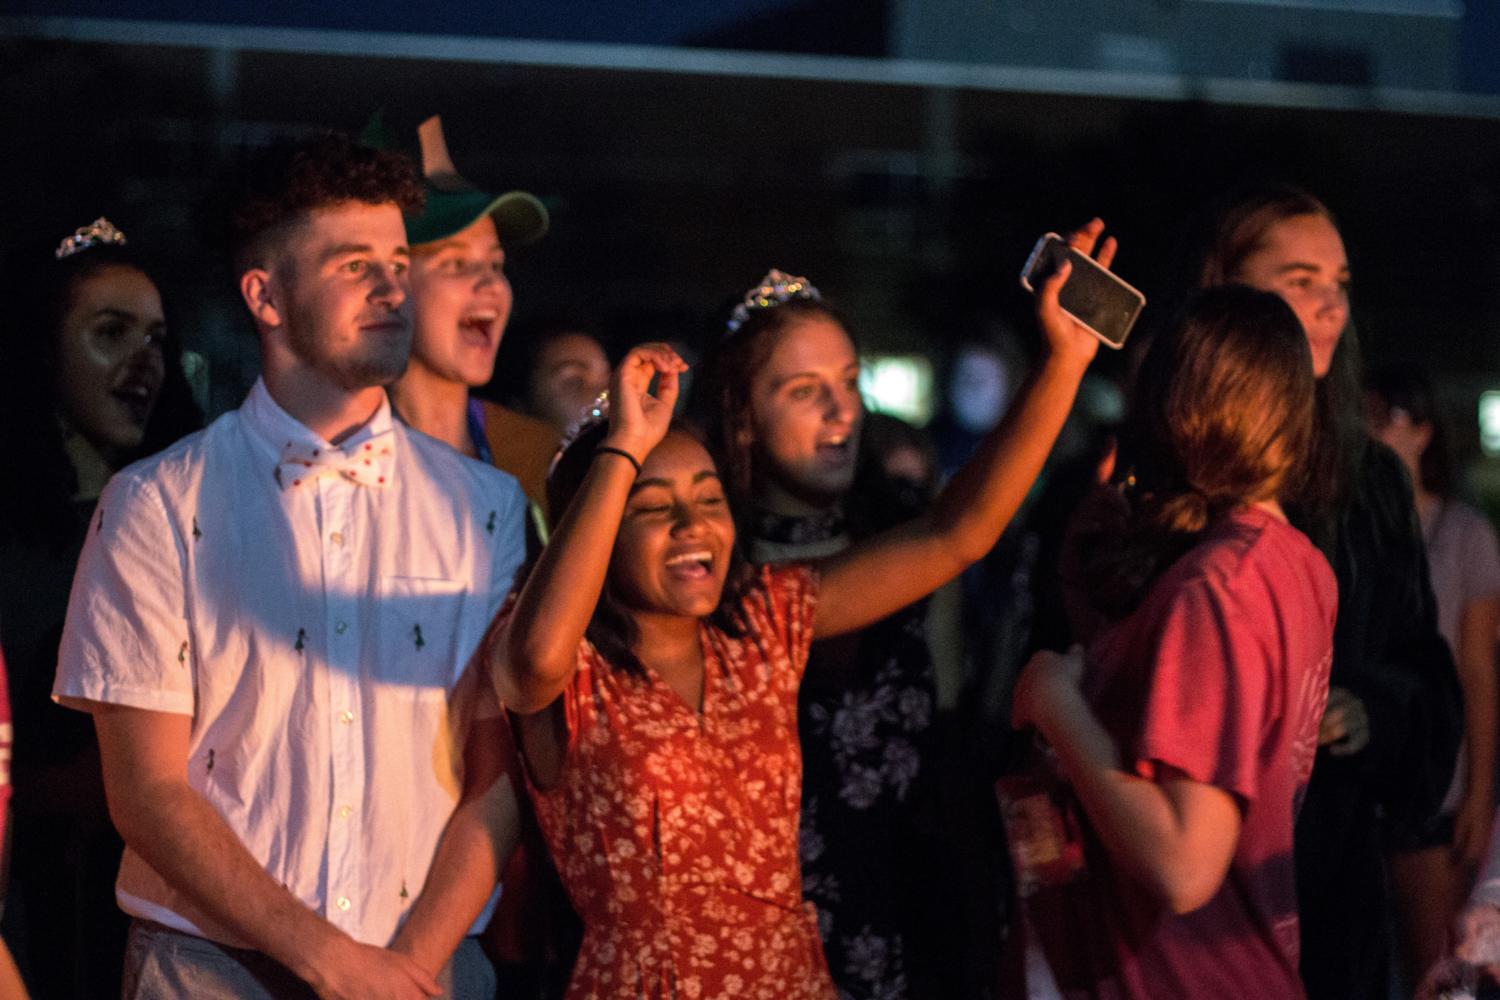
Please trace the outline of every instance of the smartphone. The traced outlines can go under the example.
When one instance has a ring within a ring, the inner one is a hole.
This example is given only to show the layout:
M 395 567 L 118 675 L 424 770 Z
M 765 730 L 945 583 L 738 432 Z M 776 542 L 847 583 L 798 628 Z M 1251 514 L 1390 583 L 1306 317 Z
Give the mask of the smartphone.
M 1096 335 L 1106 345 L 1117 350 L 1123 346 L 1145 303 L 1143 294 L 1088 256 L 1070 247 L 1063 238 L 1054 233 L 1046 233 L 1038 242 L 1027 260 L 1020 278 L 1022 286 L 1032 292 L 1066 260 L 1071 260 L 1074 267 L 1059 293 L 1059 302 L 1065 312 Z

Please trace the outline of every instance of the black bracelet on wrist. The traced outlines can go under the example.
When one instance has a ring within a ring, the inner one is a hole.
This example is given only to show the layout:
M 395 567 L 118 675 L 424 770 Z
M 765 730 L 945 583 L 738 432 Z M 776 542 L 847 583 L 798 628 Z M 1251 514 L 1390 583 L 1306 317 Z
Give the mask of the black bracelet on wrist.
M 642 466 L 641 462 L 628 452 L 622 449 L 610 446 L 601 445 L 595 448 L 595 454 L 608 454 L 617 455 L 626 459 L 635 469 L 637 476 L 641 474 L 642 470 Z

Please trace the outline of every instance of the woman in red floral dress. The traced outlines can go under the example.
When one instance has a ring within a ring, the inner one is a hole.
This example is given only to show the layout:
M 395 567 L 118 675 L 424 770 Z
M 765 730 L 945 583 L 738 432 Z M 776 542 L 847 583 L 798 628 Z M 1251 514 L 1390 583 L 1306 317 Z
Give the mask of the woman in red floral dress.
M 802 901 L 797 846 L 801 767 L 796 725 L 797 693 L 811 640 L 857 630 L 930 593 L 989 550 L 1031 486 L 1067 414 L 1098 341 L 1064 314 L 1056 303 L 1065 270 L 1043 286 L 1036 303 L 1047 351 L 1010 412 L 924 516 L 819 562 L 748 569 L 736 554 L 734 526 L 712 458 L 694 436 L 670 425 L 683 361 L 665 344 L 636 347 L 613 376 L 609 419 L 582 432 L 560 458 L 549 482 L 549 505 L 561 522 L 485 650 L 498 694 L 516 718 L 530 790 L 545 839 L 586 929 L 568 997 L 662 997 L 833 998 L 812 909 Z M 1097 219 L 1072 236 L 1074 246 L 1091 253 L 1103 228 Z M 1115 246 L 1107 239 L 1098 256 L 1107 267 Z

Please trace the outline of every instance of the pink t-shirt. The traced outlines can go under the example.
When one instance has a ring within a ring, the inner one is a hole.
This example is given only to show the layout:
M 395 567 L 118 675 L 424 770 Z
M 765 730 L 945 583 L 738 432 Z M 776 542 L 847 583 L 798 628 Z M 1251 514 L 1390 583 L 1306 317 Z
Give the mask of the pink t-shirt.
M 1250 508 L 1226 518 L 1163 574 L 1136 611 L 1101 635 L 1089 651 L 1084 693 L 1135 773 L 1152 778 L 1163 764 L 1229 792 L 1241 807 L 1242 827 L 1229 872 L 1218 892 L 1205 906 L 1180 917 L 1165 911 L 1119 873 L 1089 834 L 1090 891 L 1098 904 L 1079 914 L 1074 941 L 1046 943 L 1065 997 L 1302 997 L 1298 972 L 1298 924 L 1292 851 L 1294 821 L 1314 761 L 1319 721 L 1326 703 L 1337 597 L 1336 581 L 1328 563 L 1303 534 L 1263 511 Z

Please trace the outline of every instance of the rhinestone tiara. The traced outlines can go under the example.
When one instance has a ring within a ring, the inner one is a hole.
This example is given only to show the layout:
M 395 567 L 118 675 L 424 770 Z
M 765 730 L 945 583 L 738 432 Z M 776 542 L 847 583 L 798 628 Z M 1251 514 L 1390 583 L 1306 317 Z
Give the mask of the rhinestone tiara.
M 127 241 L 125 235 L 106 218 L 101 216 L 90 224 L 79 228 L 71 235 L 63 239 L 55 251 L 55 258 L 61 260 L 97 245 L 124 245 Z
M 758 284 L 747 292 L 741 302 L 735 306 L 726 327 L 726 333 L 734 333 L 750 318 L 752 311 L 773 308 L 794 299 L 807 299 L 813 301 L 822 301 L 821 292 L 804 277 L 790 275 L 773 268 L 761 280 Z

